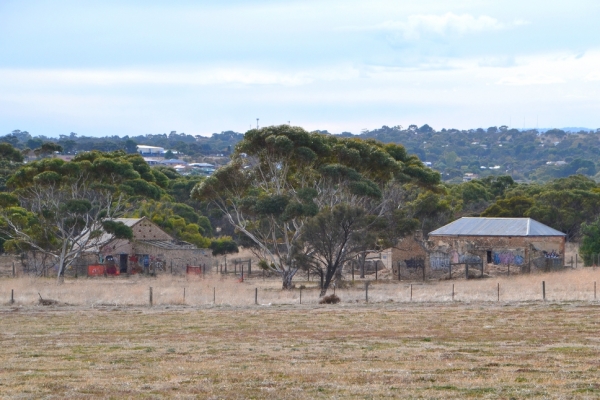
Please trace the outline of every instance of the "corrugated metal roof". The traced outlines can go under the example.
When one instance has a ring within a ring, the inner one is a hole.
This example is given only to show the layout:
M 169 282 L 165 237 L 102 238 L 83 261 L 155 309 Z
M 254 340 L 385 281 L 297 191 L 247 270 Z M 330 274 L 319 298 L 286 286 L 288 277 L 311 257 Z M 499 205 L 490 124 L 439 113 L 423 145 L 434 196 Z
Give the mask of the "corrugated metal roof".
M 566 236 L 565 234 L 530 218 L 488 218 L 464 217 L 429 233 L 429 236 L 452 235 L 477 236 Z

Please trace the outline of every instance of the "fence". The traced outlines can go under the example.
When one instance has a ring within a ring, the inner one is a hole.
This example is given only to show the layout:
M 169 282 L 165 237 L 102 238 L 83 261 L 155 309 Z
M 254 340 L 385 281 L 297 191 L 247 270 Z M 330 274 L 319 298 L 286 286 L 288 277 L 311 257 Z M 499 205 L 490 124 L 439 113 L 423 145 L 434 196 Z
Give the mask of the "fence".
M 274 305 L 315 305 L 320 301 L 318 282 L 308 281 L 294 290 L 281 290 L 279 282 L 273 280 L 264 282 L 258 280 L 241 282 L 232 277 L 214 275 L 206 278 L 165 276 L 157 278 L 150 278 L 138 276 L 127 279 L 74 279 L 67 285 L 57 285 L 48 279 L 30 278 L 4 279 L 0 281 L 0 304 L 37 305 L 42 298 L 44 305 L 99 306 L 140 306 L 183 305 L 196 307 Z M 342 299 L 342 306 L 347 306 L 366 303 L 445 302 L 471 302 L 570 301 L 598 301 L 596 281 L 600 281 L 600 271 L 588 268 L 544 275 L 523 275 L 510 278 L 426 283 L 406 283 L 395 281 L 374 281 L 356 282 L 344 288 L 331 289 Z

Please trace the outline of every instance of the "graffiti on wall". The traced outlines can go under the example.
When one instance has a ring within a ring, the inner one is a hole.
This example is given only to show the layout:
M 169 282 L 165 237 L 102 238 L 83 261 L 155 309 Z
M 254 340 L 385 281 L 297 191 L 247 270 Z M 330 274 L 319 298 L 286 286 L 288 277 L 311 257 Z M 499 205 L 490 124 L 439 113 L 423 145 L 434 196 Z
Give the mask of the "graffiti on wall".
M 522 250 L 502 250 L 500 251 L 495 251 L 493 254 L 493 260 L 494 264 L 499 265 L 519 265 L 519 266 L 524 264 L 524 258 Z
M 480 264 L 482 260 L 479 256 L 467 254 L 465 254 L 459 256 L 459 263 L 478 264 Z
M 412 258 L 404 261 L 407 269 L 420 269 L 424 268 L 425 262 L 426 261 L 422 258 Z
M 430 266 L 432 270 L 448 270 L 451 262 L 451 258 L 449 254 L 439 252 L 437 253 L 432 253 L 430 256 Z

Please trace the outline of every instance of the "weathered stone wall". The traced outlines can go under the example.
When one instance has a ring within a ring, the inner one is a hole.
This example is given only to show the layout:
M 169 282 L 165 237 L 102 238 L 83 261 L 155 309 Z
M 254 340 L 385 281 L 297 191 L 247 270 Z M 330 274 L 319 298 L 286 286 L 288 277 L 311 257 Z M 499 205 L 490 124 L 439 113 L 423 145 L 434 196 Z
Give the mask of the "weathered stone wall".
M 134 239 L 137 240 L 165 240 L 169 241 L 174 239 L 172 237 L 155 224 L 147 219 L 144 219 L 133 227 L 132 227 Z
M 533 261 L 542 257 L 546 259 L 548 254 L 552 254 L 556 260 L 564 256 L 565 248 L 565 237 L 511 237 L 489 236 L 460 236 L 432 236 L 428 242 L 429 266 L 431 272 L 445 269 L 448 263 L 478 262 L 483 260 L 484 266 L 488 264 L 503 265 L 513 265 L 523 269 L 536 268 L 537 263 Z
M 425 245 L 421 238 L 420 231 L 414 236 L 408 237 L 401 239 L 393 249 L 392 252 L 392 264 L 394 276 L 396 278 L 413 280 L 416 279 L 422 279 L 423 275 L 423 266 L 427 266 L 428 256 Z

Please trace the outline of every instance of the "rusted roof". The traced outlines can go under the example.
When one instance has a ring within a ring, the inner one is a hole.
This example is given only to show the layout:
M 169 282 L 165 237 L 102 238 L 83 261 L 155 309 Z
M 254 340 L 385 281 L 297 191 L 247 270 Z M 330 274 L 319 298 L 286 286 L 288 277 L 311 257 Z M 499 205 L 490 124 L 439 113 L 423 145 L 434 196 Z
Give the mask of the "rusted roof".
M 565 234 L 530 218 L 493 218 L 463 217 L 430 233 L 429 236 L 454 236 L 458 235 L 467 236 L 566 236 Z

